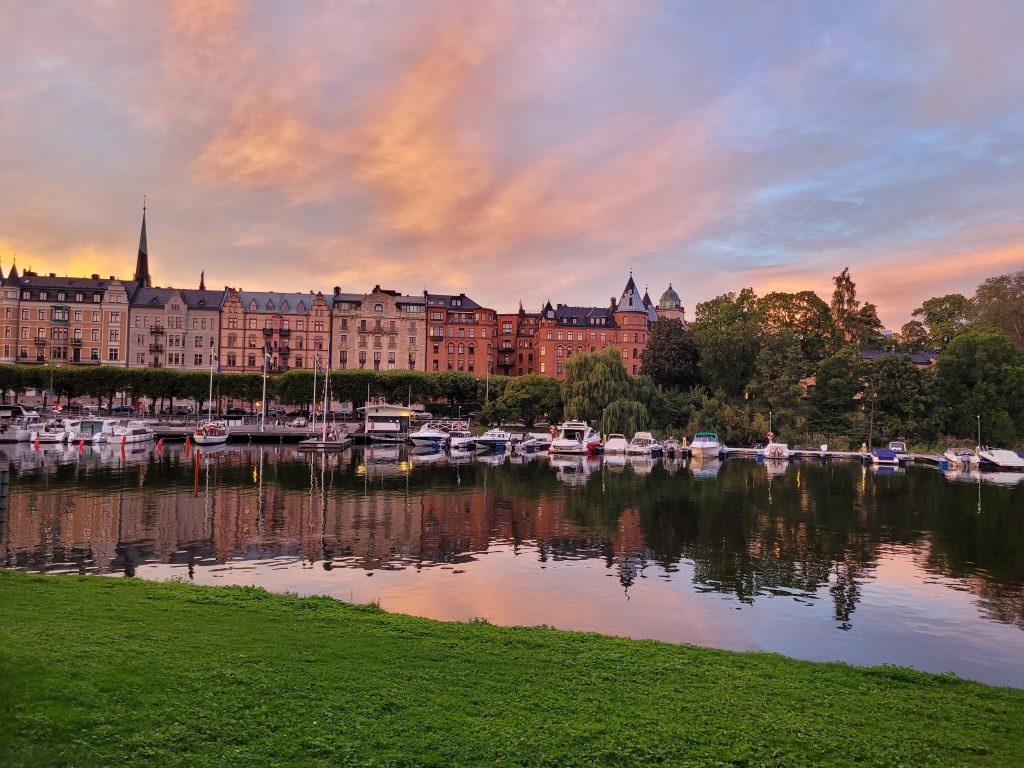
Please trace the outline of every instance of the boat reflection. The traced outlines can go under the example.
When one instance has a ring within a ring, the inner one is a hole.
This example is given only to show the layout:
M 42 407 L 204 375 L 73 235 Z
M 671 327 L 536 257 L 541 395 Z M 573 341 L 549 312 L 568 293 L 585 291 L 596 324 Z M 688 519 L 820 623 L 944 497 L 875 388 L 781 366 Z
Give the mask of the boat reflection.
M 568 485 L 577 486 L 586 484 L 590 476 L 599 470 L 601 463 L 600 457 L 588 455 L 564 454 L 550 454 L 549 459 L 549 464 L 556 472 L 558 480 Z
M 723 463 L 722 460 L 716 457 L 705 457 L 700 454 L 694 454 L 689 461 L 688 466 L 694 478 L 705 480 L 717 478 Z

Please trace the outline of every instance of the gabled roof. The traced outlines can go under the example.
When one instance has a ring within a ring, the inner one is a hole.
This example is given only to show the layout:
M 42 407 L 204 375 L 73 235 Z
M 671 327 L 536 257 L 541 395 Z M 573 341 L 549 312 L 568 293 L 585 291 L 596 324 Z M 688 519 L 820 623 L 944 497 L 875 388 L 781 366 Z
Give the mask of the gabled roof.
M 7 282 L 18 281 L 19 279 L 19 274 L 15 263 L 13 263 L 6 279 Z
M 227 291 L 223 291 L 186 289 L 179 289 L 178 292 L 187 306 L 191 309 L 220 309 L 227 297 Z
M 922 366 L 928 366 L 932 364 L 940 357 L 940 353 L 936 351 L 924 351 L 908 353 L 884 349 L 866 349 L 861 352 L 861 358 L 866 361 L 872 362 L 877 359 L 886 355 L 900 355 L 908 357 L 915 365 Z
M 631 274 L 619 301 L 616 310 L 621 312 L 625 311 L 646 312 L 646 308 L 633 279 Z
M 17 284 L 23 288 L 30 287 L 45 288 L 91 290 L 105 290 L 116 282 L 120 286 L 122 282 L 115 278 L 105 279 L 58 276 L 54 274 L 46 275 L 38 275 L 32 272 L 27 272 L 17 279 Z
M 237 293 L 244 310 L 258 312 L 293 315 L 307 315 L 316 301 L 321 294 L 305 293 L 251 292 L 239 291 Z
M 553 311 L 556 324 L 577 327 L 584 327 L 593 326 L 605 328 L 618 328 L 612 309 L 608 307 L 583 307 L 563 305 L 559 304 Z
M 164 308 L 177 293 L 174 289 L 168 288 L 154 288 L 142 286 L 137 289 L 131 299 L 131 306 L 138 307 Z

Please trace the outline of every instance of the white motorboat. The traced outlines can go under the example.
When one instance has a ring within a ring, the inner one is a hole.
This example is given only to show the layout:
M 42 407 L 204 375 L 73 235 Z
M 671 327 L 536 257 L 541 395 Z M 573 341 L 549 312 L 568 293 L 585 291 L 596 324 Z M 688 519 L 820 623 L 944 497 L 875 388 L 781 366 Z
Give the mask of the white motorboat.
M 763 450 L 763 457 L 767 460 L 788 460 L 790 455 L 788 444 L 781 442 L 777 442 L 773 440 L 768 443 Z
M 96 418 L 84 419 L 80 422 L 79 431 L 79 439 L 91 444 L 104 444 L 111 441 L 113 437 L 114 426 L 118 423 L 116 419 Z
M 507 447 L 511 439 L 511 434 L 508 432 L 499 428 L 495 428 L 488 431 L 474 440 L 477 446 L 486 450 L 500 451 L 504 451 Z
M 320 451 L 341 451 L 352 445 L 353 439 L 345 428 L 330 428 L 324 425 L 318 434 L 303 440 L 297 444 L 297 449 L 301 451 L 315 450 Z
M 19 418 L 5 421 L 0 424 L 0 443 L 12 443 L 27 442 L 31 440 L 36 423 L 36 419 L 23 419 Z
M 663 453 L 670 457 L 681 457 L 684 453 L 686 449 L 685 442 L 679 440 L 673 437 L 669 437 L 662 444 Z
M 637 432 L 630 442 L 626 452 L 631 456 L 655 456 L 660 455 L 662 451 L 662 447 L 650 432 Z
M 604 453 L 607 455 L 626 454 L 629 444 L 624 435 L 617 433 L 613 433 L 608 436 L 604 444 Z
M 972 469 L 977 468 L 980 463 L 980 458 L 975 452 L 969 449 L 961 448 L 949 448 L 944 452 L 943 456 L 951 467 L 962 469 Z
M 518 445 L 520 452 L 530 452 L 547 451 L 551 443 L 551 435 L 547 433 L 527 433 Z
M 982 447 L 979 451 L 978 455 L 982 466 L 1024 471 L 1024 458 L 1009 450 L 986 447 Z
M 129 420 L 125 421 L 119 421 L 113 428 L 112 438 L 109 442 L 118 445 L 125 445 L 148 442 L 154 439 L 156 433 L 145 422 L 137 420 Z
M 50 419 L 41 425 L 32 435 L 32 440 L 41 444 L 59 444 L 66 443 L 70 436 L 69 431 L 63 419 Z
M 202 446 L 221 445 L 227 443 L 230 434 L 227 422 L 223 421 L 208 420 L 197 427 L 192 437 L 194 444 Z
M 555 454 L 574 454 L 591 455 L 598 452 L 601 446 L 601 435 L 584 421 L 567 421 L 560 425 L 556 437 L 552 440 L 549 452 Z
M 454 452 L 459 451 L 472 450 L 475 446 L 475 441 L 472 433 L 466 430 L 452 430 L 449 434 L 449 450 Z
M 424 447 L 436 449 L 443 447 L 448 442 L 449 436 L 449 432 L 440 425 L 435 423 L 430 423 L 422 425 L 419 430 L 409 433 L 409 438 L 415 447 Z
M 706 458 L 717 457 L 721 454 L 723 447 L 716 432 L 698 432 L 690 444 L 690 450 L 692 455 L 698 455 Z
M 907 448 L 905 442 L 899 441 L 893 441 L 888 444 L 888 450 L 892 451 L 895 454 L 899 455 L 908 453 Z

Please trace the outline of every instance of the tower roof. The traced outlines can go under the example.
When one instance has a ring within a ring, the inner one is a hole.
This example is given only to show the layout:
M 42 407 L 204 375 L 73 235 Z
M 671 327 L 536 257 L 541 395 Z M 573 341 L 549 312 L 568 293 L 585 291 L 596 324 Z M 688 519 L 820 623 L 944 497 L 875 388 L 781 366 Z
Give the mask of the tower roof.
M 643 301 L 639 294 L 631 273 L 615 311 L 629 311 L 642 312 L 646 313 L 647 309 L 644 305 Z
M 669 309 L 679 309 L 681 306 L 681 299 L 670 283 L 668 289 L 663 293 L 659 302 L 659 308 L 664 310 Z
M 146 206 L 144 204 L 137 264 L 133 281 L 140 287 L 152 287 L 152 282 L 149 270 L 148 257 L 148 249 L 146 229 Z

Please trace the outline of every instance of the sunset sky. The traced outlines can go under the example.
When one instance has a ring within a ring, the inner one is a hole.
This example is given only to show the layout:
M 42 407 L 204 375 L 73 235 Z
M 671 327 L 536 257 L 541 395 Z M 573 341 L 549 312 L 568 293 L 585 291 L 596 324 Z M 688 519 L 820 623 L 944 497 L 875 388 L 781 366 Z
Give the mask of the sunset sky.
M 502 312 L 554 302 L 602 305 L 621 291 L 631 269 L 656 300 L 671 281 L 688 308 L 725 290 L 816 290 L 828 300 L 832 276 L 849 264 L 861 298 L 878 304 L 883 322 L 897 329 L 924 298 L 956 291 L 968 294 L 986 277 L 1024 268 L 1024 4 L 1018 1 L 772 2 L 568 2 L 354 2 L 185 2 L 0 0 L 0 266 L 59 273 L 132 276 L 144 193 L 154 284 L 194 287 L 204 269 L 208 286 L 272 290 L 369 290 L 376 284 L 406 292 L 461 292 Z

